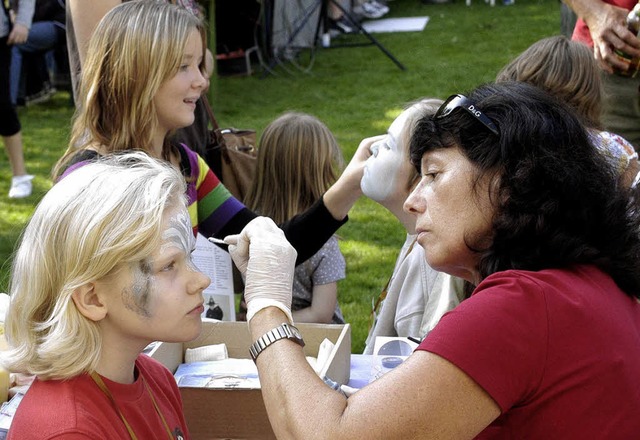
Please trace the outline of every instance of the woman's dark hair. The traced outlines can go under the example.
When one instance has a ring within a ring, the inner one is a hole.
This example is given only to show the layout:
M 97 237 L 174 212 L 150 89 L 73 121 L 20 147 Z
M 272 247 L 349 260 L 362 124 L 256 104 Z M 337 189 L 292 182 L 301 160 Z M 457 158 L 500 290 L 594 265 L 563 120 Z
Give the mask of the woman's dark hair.
M 480 256 L 478 269 L 482 278 L 496 272 L 510 269 L 535 270 L 566 267 L 578 264 L 593 264 L 611 276 L 622 290 L 632 297 L 640 298 L 640 211 L 632 205 L 629 191 L 617 186 L 617 176 L 591 142 L 583 121 L 572 109 L 547 93 L 531 85 L 517 82 L 482 85 L 466 96 L 499 128 L 499 135 L 495 135 L 463 109 L 458 109 L 443 118 L 425 117 L 417 125 L 410 144 L 411 159 L 418 169 L 424 153 L 437 149 L 459 147 L 463 153 L 477 168 L 477 178 L 486 175 L 497 176 L 497 194 L 493 195 L 497 208 L 493 220 L 493 239 L 488 248 L 476 250 Z

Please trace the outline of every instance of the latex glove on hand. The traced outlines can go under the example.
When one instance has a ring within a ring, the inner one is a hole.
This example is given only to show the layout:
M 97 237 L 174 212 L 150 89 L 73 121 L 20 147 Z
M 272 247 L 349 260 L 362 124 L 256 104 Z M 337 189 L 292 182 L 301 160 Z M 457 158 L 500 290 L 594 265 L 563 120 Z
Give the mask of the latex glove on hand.
M 293 320 L 291 313 L 292 288 L 295 264 L 297 252 L 286 239 L 282 230 L 270 219 L 266 217 L 258 217 L 247 224 L 240 234 L 226 237 L 224 241 L 229 244 L 229 252 L 234 262 L 245 278 L 245 290 L 244 294 L 247 305 L 247 323 L 259 311 L 267 307 L 277 307 L 285 313 L 292 324 Z

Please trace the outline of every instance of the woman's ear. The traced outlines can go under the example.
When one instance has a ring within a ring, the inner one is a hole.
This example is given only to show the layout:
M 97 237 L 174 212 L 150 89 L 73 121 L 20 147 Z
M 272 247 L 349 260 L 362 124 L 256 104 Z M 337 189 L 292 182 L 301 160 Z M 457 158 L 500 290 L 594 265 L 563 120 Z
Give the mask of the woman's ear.
M 87 283 L 77 288 L 76 288 L 72 294 L 72 298 L 76 307 L 80 313 L 88 319 L 96 322 L 101 320 L 107 315 L 107 308 L 96 291 L 96 283 Z

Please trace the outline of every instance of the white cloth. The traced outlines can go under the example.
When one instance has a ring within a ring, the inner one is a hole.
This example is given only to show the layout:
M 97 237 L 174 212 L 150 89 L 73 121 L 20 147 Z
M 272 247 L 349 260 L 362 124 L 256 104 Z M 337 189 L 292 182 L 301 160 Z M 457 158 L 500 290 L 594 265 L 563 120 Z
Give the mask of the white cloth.
M 376 336 L 394 336 L 422 338 L 436 325 L 444 313 L 454 308 L 463 298 L 463 280 L 435 270 L 430 267 L 426 261 L 423 248 L 417 243 L 411 248 L 416 236 L 407 233 L 407 238 L 400 252 L 387 289 L 387 295 L 383 302 L 376 321 L 367 338 L 364 354 L 372 354 Z

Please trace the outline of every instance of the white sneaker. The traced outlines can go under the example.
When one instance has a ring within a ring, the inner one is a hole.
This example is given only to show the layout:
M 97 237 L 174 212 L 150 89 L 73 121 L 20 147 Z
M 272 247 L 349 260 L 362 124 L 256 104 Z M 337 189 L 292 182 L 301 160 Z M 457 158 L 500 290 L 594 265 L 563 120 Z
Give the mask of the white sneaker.
M 387 6 L 380 3 L 374 0 L 368 0 L 358 7 L 353 10 L 366 18 L 373 19 L 380 18 L 385 15 L 389 12 L 389 8 Z
M 9 193 L 9 198 L 24 198 L 29 196 L 32 192 L 32 185 L 31 180 L 35 177 L 32 175 L 24 175 L 20 176 L 16 176 L 12 177 L 12 182 L 11 187 Z

